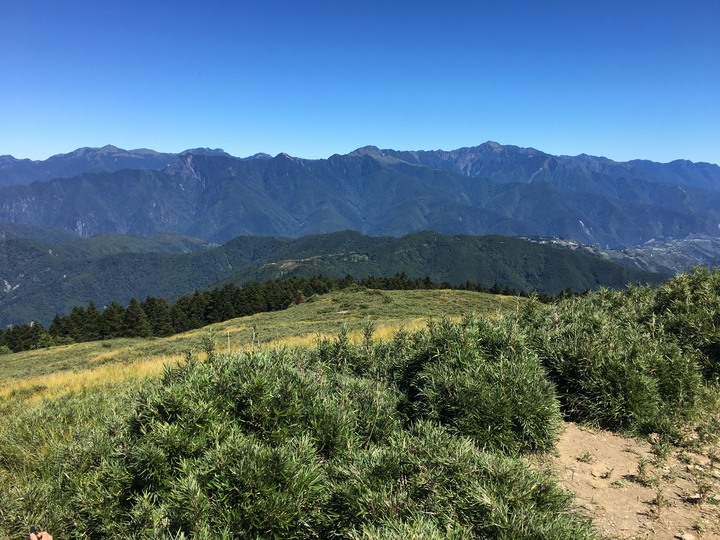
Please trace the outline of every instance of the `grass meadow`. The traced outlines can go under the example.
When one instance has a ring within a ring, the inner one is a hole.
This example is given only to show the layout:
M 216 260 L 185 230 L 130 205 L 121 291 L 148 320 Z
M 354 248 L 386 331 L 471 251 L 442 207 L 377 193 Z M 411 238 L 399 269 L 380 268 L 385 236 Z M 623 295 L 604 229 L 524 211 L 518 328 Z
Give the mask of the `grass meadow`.
M 537 301 L 460 291 L 380 291 L 355 289 L 313 298 L 282 311 L 237 319 L 169 338 L 96 342 L 0 356 L 0 540 L 25 538 L 30 524 L 51 530 L 56 538 L 598 538 L 597 532 L 550 472 L 532 469 L 526 459 L 553 451 L 564 419 L 640 436 L 652 434 L 666 444 L 682 444 L 683 436 L 693 429 L 713 445 L 720 431 L 718 388 L 720 329 L 720 272 L 695 271 L 656 289 L 637 287 L 625 292 L 601 291 L 548 306 Z
M 359 339 L 364 326 L 370 321 L 376 326 L 375 339 L 389 339 L 398 329 L 416 330 L 425 326 L 429 319 L 447 317 L 458 317 L 471 312 L 493 317 L 516 309 L 524 299 L 463 291 L 440 290 L 434 291 L 384 291 L 359 289 L 341 291 L 334 294 L 309 298 L 305 303 L 291 306 L 286 310 L 236 319 L 167 338 L 127 338 L 67 345 L 0 356 L 0 396 L 5 397 L 15 394 L 31 395 L 37 400 L 99 384 L 159 375 L 166 364 L 179 361 L 190 351 L 202 352 L 204 342 L 211 338 L 217 351 L 240 352 L 254 348 L 315 346 L 321 338 L 335 337 L 344 326 L 352 339 Z

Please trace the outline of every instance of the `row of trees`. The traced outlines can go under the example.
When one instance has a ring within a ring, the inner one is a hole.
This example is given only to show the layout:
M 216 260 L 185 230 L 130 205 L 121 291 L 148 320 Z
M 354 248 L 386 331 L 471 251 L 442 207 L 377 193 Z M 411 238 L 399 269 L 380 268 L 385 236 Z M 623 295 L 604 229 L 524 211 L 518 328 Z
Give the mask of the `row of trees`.
M 371 277 L 358 281 L 351 276 L 340 279 L 318 276 L 307 278 L 296 277 L 280 280 L 271 280 L 264 283 L 252 282 L 241 287 L 231 284 L 205 291 L 198 291 L 180 298 L 173 304 L 163 299 L 149 296 L 143 302 L 132 298 L 126 308 L 117 302 L 112 302 L 101 310 L 91 300 L 86 307 L 76 305 L 68 315 L 56 315 L 47 329 L 37 322 L 15 326 L 4 331 L 0 329 L 0 351 L 17 352 L 67 343 L 92 341 L 126 337 L 164 337 L 237 317 L 284 309 L 294 303 L 301 303 L 307 297 L 354 286 L 386 290 L 406 290 L 452 288 L 501 294 L 517 294 L 514 290 L 507 288 L 502 289 L 496 284 L 488 288 L 469 281 L 459 287 L 454 287 L 449 283 L 435 283 L 429 278 L 410 278 L 403 272 L 390 277 Z

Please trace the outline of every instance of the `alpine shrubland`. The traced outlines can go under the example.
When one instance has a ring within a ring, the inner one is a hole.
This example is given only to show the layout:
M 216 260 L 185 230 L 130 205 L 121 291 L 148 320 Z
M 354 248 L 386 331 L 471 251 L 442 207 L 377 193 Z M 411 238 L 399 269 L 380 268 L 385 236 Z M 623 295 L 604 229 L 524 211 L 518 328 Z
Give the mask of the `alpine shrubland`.
M 679 276 L 657 289 L 636 286 L 623 293 L 604 290 L 546 305 L 532 299 L 497 318 L 478 316 L 430 321 L 425 329 L 397 332 L 388 339 L 376 339 L 373 325 L 368 321 L 360 339 L 352 339 L 342 327 L 335 338 L 320 338 L 315 347 L 257 349 L 221 354 L 205 339 L 203 355 L 189 350 L 183 361 L 166 367 L 161 377 L 108 384 L 47 399 L 34 399 L 31 392 L 10 393 L 0 401 L 0 538 L 25 538 L 28 524 L 40 524 L 62 538 L 596 538 L 596 531 L 551 474 L 530 468 L 527 457 L 553 451 L 563 417 L 633 434 L 658 433 L 672 442 L 681 430 L 693 423 L 718 391 L 720 272 L 698 270 Z
M 556 388 L 565 415 L 568 419 L 595 424 L 603 428 L 645 434 L 652 432 L 672 436 L 684 422 L 692 419 L 708 384 L 718 385 L 720 364 L 720 271 L 711 272 L 706 269 L 697 269 L 689 274 L 682 274 L 657 289 L 635 287 L 623 292 L 604 289 L 592 294 L 566 299 L 549 307 L 530 302 L 526 304 L 519 323 L 531 336 L 531 346 L 538 354 Z

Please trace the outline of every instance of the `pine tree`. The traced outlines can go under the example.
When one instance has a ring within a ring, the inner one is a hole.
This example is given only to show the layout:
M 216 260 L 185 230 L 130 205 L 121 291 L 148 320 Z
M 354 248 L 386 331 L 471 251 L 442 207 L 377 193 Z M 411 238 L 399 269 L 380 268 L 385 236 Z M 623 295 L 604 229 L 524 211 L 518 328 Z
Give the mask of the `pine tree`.
M 200 326 L 194 326 L 188 315 L 188 308 L 189 301 L 188 297 L 181 297 L 172 307 L 170 313 L 174 333 L 182 333 Z
M 53 319 L 47 331 L 53 336 L 58 337 L 69 337 L 65 328 L 65 318 L 59 316 L 61 315 L 56 314 Z
M 101 318 L 101 314 L 97 308 L 94 301 L 90 301 L 85 312 L 85 328 L 83 334 L 85 341 L 93 341 L 101 339 L 101 330 L 100 326 Z
M 100 319 L 100 331 L 102 339 L 109 339 L 123 336 L 124 326 L 125 310 L 121 305 L 116 302 L 112 302 L 103 312 Z
M 204 326 L 204 316 L 206 308 L 208 302 L 207 297 L 207 293 L 197 291 L 188 299 L 187 306 L 187 315 L 189 320 L 192 325 L 192 328 L 198 328 Z
M 71 311 L 70 314 L 65 317 L 64 325 L 63 325 L 67 336 L 71 338 L 76 342 L 87 341 L 84 336 L 86 325 L 86 312 L 83 306 L 74 306 Z
M 237 316 L 235 309 L 232 303 L 232 290 L 233 286 L 225 286 L 227 287 L 213 289 L 208 296 L 208 302 L 204 316 L 204 323 L 210 324 L 231 319 Z
M 123 337 L 150 337 L 152 334 L 152 328 L 145 312 L 135 298 L 132 298 L 128 307 L 125 311 L 123 329 Z
M 14 352 L 36 349 L 40 346 L 40 337 L 45 334 L 43 326 L 39 323 L 34 321 L 28 324 L 23 324 L 11 327 L 5 333 L 5 342 L 8 348 Z
M 147 316 L 151 326 L 153 335 L 159 337 L 172 335 L 174 331 L 170 307 L 165 300 L 149 296 L 141 305 Z

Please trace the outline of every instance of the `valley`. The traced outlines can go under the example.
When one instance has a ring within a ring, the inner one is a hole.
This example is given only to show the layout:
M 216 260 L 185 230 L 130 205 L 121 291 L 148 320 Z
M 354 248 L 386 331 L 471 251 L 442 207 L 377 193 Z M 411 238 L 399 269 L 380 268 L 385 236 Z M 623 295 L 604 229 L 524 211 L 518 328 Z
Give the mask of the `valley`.
M 566 289 L 580 292 L 603 287 L 621 288 L 632 283 L 661 283 L 667 275 L 623 267 L 610 260 L 582 253 L 505 237 L 444 236 L 426 231 L 398 238 L 364 236 L 351 231 L 298 238 L 239 237 L 221 246 L 209 247 L 200 241 L 172 236 L 141 238 L 110 235 L 53 244 L 22 238 L 0 240 L 0 277 L 8 283 L 0 293 L 0 325 L 17 324 L 35 320 L 47 326 L 56 314 L 68 314 L 75 305 L 86 305 L 91 301 L 101 308 L 115 301 L 125 305 L 133 298 L 143 300 L 149 295 L 171 301 L 200 289 L 208 289 L 231 283 L 241 285 L 249 282 L 319 275 L 340 279 L 348 275 L 358 280 L 404 273 L 412 279 L 427 278 L 439 284 L 445 282 L 456 287 L 471 281 L 489 289 L 495 284 L 518 291 L 556 294 Z

